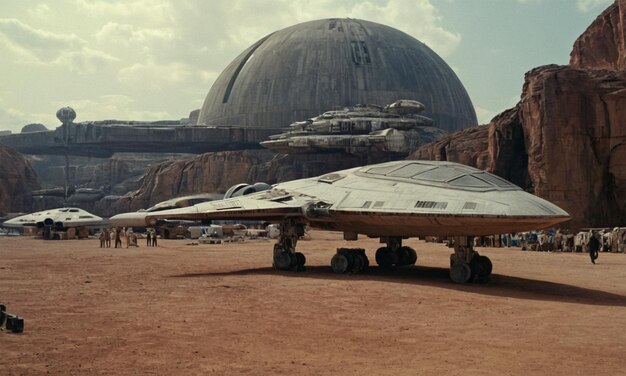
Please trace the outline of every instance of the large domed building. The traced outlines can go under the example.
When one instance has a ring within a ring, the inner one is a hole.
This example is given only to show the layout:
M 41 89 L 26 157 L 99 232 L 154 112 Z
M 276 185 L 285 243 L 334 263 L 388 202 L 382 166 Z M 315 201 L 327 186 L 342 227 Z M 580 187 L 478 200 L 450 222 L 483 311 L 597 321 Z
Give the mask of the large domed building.
M 210 89 L 199 115 L 198 124 L 219 125 L 236 125 L 262 127 L 284 127 L 295 121 L 307 119 L 339 106 L 352 106 L 356 104 L 372 104 L 385 105 L 400 99 L 415 99 L 426 105 L 424 115 L 433 118 L 439 127 L 449 132 L 477 125 L 476 114 L 467 92 L 451 68 L 434 52 L 424 44 L 399 30 L 373 22 L 355 19 L 322 19 L 295 25 L 275 32 L 261 39 L 248 48 L 226 67 Z

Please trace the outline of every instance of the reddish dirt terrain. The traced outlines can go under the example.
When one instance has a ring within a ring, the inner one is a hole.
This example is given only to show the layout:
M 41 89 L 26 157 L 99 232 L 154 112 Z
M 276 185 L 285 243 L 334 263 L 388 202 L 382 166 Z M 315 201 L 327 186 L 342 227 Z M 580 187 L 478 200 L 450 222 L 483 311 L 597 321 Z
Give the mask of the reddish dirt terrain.
M 6 304 L 9 312 L 25 317 L 24 334 L 1 333 L 0 375 L 196 374 L 303 375 L 617 375 L 626 373 L 626 254 L 600 254 L 597 266 L 591 264 L 586 254 L 521 252 L 518 248 L 479 248 L 494 264 L 494 276 L 489 284 L 454 285 L 447 276 L 449 250 L 442 245 L 410 240 L 405 243 L 417 249 L 419 265 L 390 272 L 373 267 L 364 275 L 334 275 L 328 264 L 337 246 L 365 247 L 373 265 L 373 252 L 379 245 L 376 239 L 345 243 L 339 233 L 312 232 L 312 241 L 301 241 L 297 247 L 308 257 L 306 273 L 275 271 L 270 266 L 272 242 L 259 240 L 217 245 L 190 245 L 184 240 L 161 240 L 157 248 L 146 248 L 144 240 L 137 249 L 99 249 L 98 240 L 47 241 L 16 237 L 0 237 L 0 303 Z

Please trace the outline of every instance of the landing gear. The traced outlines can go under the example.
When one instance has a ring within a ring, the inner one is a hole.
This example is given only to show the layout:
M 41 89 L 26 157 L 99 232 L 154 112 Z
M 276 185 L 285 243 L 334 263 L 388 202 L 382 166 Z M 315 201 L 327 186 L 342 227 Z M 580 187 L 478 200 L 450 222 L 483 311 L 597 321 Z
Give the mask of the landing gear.
M 281 223 L 280 230 L 280 235 L 277 244 L 275 244 L 273 254 L 273 267 L 279 270 L 306 271 L 305 265 L 306 261 L 304 254 L 295 251 L 298 238 L 304 235 L 304 225 L 290 220 L 285 220 Z
M 473 248 L 473 237 L 454 237 L 454 253 L 450 255 L 450 277 L 454 282 L 459 283 L 475 282 L 482 283 L 488 282 L 492 271 L 492 263 L 488 257 L 479 255 Z
M 414 249 L 406 246 L 402 246 L 402 239 L 398 237 L 391 237 L 387 238 L 380 238 L 386 242 L 387 246 L 379 248 L 376 252 L 376 261 L 379 266 L 383 268 L 387 268 L 411 265 L 415 264 L 417 259 L 417 255 Z
M 331 260 L 331 267 L 334 273 L 342 274 L 348 272 L 353 273 L 358 273 L 365 270 L 369 267 L 369 260 L 366 255 L 364 249 L 360 248 L 338 248 L 336 253 Z

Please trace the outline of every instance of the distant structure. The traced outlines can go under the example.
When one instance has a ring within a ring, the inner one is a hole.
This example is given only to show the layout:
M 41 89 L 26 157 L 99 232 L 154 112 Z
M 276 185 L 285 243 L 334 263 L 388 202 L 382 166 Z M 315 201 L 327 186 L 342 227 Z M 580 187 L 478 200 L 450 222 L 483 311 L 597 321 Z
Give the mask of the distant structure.
M 384 107 L 373 105 L 359 105 L 332 111 L 328 111 L 314 118 L 293 123 L 285 132 L 277 135 L 270 136 L 270 140 L 261 142 L 262 146 L 281 153 L 343 152 L 351 154 L 376 153 L 394 154 L 398 157 L 405 156 L 416 150 L 418 146 L 437 140 L 446 133 L 433 126 L 433 120 L 419 114 L 425 110 L 423 104 L 417 101 L 409 100 L 400 100 Z
M 469 96 L 455 73 L 440 57 L 423 43 L 404 33 L 391 27 L 363 20 L 332 18 L 312 21 L 296 25 L 274 32 L 256 42 L 231 62 L 217 79 L 208 93 L 198 118 L 198 124 L 215 125 L 239 125 L 255 127 L 284 127 L 296 121 L 313 117 L 337 106 L 348 107 L 360 104 L 386 104 L 402 99 L 422 101 L 426 108 L 424 115 L 433 119 L 438 127 L 446 131 L 458 130 L 477 125 L 476 115 Z
M 229 126 L 205 126 L 189 125 L 181 121 L 159 121 L 151 122 L 104 120 L 102 121 L 70 122 L 51 130 L 33 130 L 16 134 L 0 134 L 0 143 L 11 147 L 24 154 L 37 155 L 68 155 L 102 158 L 109 158 L 116 153 L 186 153 L 197 154 L 220 151 L 257 149 L 261 148 L 259 142 L 267 139 L 270 135 L 279 133 L 282 128 L 268 128 Z
M 49 130 L 42 124 L 38 123 L 31 123 L 33 124 L 28 124 L 23 127 L 22 126 L 21 133 L 25 133 L 40 132 Z

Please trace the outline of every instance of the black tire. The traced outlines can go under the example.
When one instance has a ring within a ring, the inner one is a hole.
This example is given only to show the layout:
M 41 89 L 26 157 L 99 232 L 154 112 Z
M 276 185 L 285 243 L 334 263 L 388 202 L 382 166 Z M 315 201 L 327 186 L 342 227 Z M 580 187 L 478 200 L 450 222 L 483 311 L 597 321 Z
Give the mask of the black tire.
M 368 258 L 366 254 L 365 253 L 364 251 L 362 255 L 362 256 L 365 263 L 365 269 L 369 268 L 370 263 Z
M 454 283 L 467 283 L 470 279 L 472 275 L 472 272 L 470 267 L 467 263 L 462 261 L 457 261 L 459 262 L 454 263 L 450 269 L 450 277 Z
M 291 253 L 287 252 L 280 252 L 282 253 L 277 253 L 274 257 L 274 266 L 276 269 L 280 269 L 285 270 L 290 268 L 292 263 Z
M 493 268 L 491 260 L 488 257 L 484 256 L 480 256 L 479 255 L 478 260 L 481 265 L 481 267 L 482 271 L 481 276 L 489 276 L 492 272 Z
M 350 267 L 350 271 L 353 273 L 358 273 L 364 270 L 366 266 L 366 262 L 364 257 L 360 254 L 358 253 L 354 253 L 351 258 Z
M 296 252 L 295 254 L 297 267 L 298 266 L 304 266 L 306 262 L 306 258 L 304 254 L 300 252 Z
M 339 254 L 336 254 L 332 257 L 331 262 L 331 267 L 333 271 L 334 272 L 340 274 L 346 273 L 348 271 L 349 265 L 349 261 L 347 257 L 343 255 Z
M 409 247 L 402 247 L 396 250 L 397 257 L 397 260 L 396 265 L 399 266 L 404 266 L 409 265 L 409 261 L 410 257 L 409 253 L 407 249 Z
M 407 255 L 407 261 L 406 265 L 415 265 L 415 264 L 417 260 L 417 255 L 416 251 L 412 248 L 407 246 L 403 247 L 402 247 Z
M 387 251 L 387 248 L 385 247 L 380 247 L 382 248 L 377 249 L 375 256 L 376 261 L 377 265 L 382 266 L 384 265 L 382 265 L 385 261 L 385 256 L 384 256 Z

